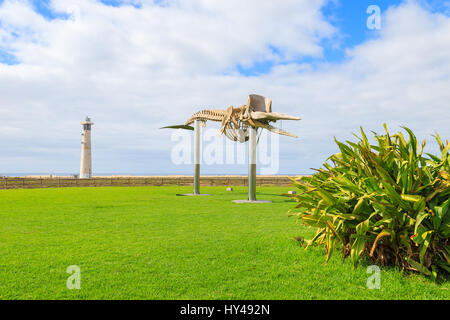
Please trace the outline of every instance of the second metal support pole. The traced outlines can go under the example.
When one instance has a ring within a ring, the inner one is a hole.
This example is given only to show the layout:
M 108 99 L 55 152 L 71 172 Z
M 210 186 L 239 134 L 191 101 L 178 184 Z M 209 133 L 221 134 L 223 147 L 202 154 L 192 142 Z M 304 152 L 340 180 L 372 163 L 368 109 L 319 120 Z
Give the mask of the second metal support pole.
M 196 120 L 195 122 L 194 133 L 194 194 L 199 196 L 200 192 L 200 167 L 201 145 L 201 125 L 200 121 Z
M 256 201 L 256 157 L 257 137 L 256 128 L 250 127 L 249 129 L 248 154 L 249 152 L 248 185 L 248 201 Z
M 249 203 L 253 204 L 258 203 L 271 203 L 271 201 L 265 200 L 256 200 L 256 163 L 257 133 L 257 129 L 252 127 L 249 128 L 248 152 L 249 159 L 248 160 L 249 165 L 248 172 L 248 200 L 233 200 L 234 203 Z

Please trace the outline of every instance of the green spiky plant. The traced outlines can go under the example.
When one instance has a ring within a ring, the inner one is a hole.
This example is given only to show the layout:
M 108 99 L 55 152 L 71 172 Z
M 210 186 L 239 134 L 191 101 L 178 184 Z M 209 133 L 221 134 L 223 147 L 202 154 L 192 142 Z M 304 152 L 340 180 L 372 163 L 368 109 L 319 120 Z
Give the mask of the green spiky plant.
M 425 140 L 419 149 L 417 138 L 410 129 L 403 127 L 407 132 L 408 142 L 401 132 L 391 136 L 384 124 L 386 132 L 383 136 L 374 133 L 376 144 L 371 145 L 363 129 L 357 143 L 350 142 L 342 143 L 335 140 L 341 152 L 331 156 L 313 176 L 293 179 L 300 192 L 292 197 L 299 203 L 292 212 L 306 225 L 317 228 L 316 235 L 306 243 L 306 248 L 314 244 L 324 244 L 326 249 L 326 264 L 337 247 L 341 249 L 345 258 L 349 257 L 355 266 L 363 255 L 375 264 L 400 266 L 404 270 L 418 271 L 435 279 L 441 273 L 446 275 L 450 274 L 450 168 L 449 141 L 444 144 L 438 134 L 435 137 L 441 149 L 441 155 L 424 154 Z

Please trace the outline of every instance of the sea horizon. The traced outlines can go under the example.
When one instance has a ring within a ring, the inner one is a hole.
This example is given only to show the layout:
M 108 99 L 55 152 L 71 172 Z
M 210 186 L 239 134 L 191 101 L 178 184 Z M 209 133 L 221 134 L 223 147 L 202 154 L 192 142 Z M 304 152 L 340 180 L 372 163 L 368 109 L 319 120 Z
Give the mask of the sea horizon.
M 146 176 L 150 177 L 155 176 L 190 176 L 194 175 L 190 172 L 183 172 L 181 173 L 97 173 L 93 174 L 93 177 L 123 176 L 134 176 L 139 177 Z M 56 173 L 34 172 L 27 173 L 1 173 L 0 177 L 14 177 L 37 176 L 47 176 L 60 177 L 77 176 L 80 174 L 70 173 Z M 249 174 L 246 171 L 241 173 L 203 173 L 202 176 L 245 176 Z M 304 175 L 306 174 L 290 173 L 280 173 L 268 175 L 271 176 L 293 176 Z

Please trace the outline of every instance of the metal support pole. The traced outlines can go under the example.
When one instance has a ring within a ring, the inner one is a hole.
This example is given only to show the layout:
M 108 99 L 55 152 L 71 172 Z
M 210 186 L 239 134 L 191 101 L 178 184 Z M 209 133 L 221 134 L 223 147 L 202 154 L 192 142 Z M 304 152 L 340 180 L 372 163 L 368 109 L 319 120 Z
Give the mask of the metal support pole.
M 200 191 L 200 174 L 201 152 L 201 121 L 196 120 L 194 124 L 194 192 L 191 194 L 177 194 L 177 196 L 209 196 L 209 194 L 201 194 Z
M 200 194 L 200 164 L 201 158 L 200 160 L 201 154 L 201 125 L 200 121 L 196 120 L 195 122 L 194 133 L 194 194 L 196 195 Z
M 256 201 L 256 157 L 257 139 L 256 128 L 250 126 L 249 130 L 248 151 L 249 158 L 248 179 L 248 201 Z
M 250 127 L 249 130 L 248 151 L 249 159 L 248 184 L 248 200 L 233 200 L 234 203 L 271 203 L 271 201 L 265 200 L 256 200 L 256 161 L 257 139 L 257 132 L 256 128 Z

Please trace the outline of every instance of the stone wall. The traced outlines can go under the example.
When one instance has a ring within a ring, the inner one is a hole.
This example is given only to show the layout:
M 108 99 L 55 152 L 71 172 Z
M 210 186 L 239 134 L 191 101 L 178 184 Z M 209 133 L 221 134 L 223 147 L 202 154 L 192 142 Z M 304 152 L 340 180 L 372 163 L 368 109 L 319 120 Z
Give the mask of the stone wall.
M 166 185 L 189 186 L 193 186 L 193 177 L 185 176 L 157 176 L 153 177 L 95 177 L 91 179 L 78 179 L 65 177 L 41 178 L 16 178 L 10 177 L 0 178 L 0 189 L 15 189 L 38 188 L 51 188 L 74 187 L 97 187 L 122 186 L 126 187 L 141 186 L 162 186 Z M 202 186 L 247 186 L 247 176 L 202 176 L 200 180 Z M 270 186 L 290 186 L 292 183 L 288 176 L 257 176 L 257 185 L 261 186 L 265 185 Z

